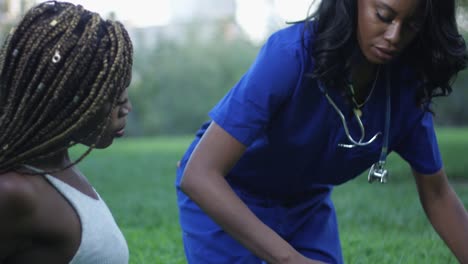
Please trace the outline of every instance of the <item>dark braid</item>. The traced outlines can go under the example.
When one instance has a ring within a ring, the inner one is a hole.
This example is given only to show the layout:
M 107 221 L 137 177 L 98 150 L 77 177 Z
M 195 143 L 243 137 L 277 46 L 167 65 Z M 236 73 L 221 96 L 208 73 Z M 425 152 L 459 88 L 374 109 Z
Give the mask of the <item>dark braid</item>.
M 31 98 L 30 95 L 30 91 L 32 87 L 33 84 L 35 84 L 34 79 L 38 80 L 36 79 L 38 78 L 34 78 L 35 77 L 39 77 L 38 73 L 37 75 L 33 77 L 33 80 L 33 81 L 30 82 L 26 91 L 24 94 L 24 95 L 20 104 L 20 106 L 22 106 L 24 108 L 29 106 L 29 109 L 31 109 L 32 104 L 29 104 L 27 100 Z M 22 119 L 26 118 L 24 116 L 24 114 L 27 112 L 31 112 L 31 110 L 25 109 L 25 111 L 21 111 L 21 109 L 18 109 L 17 118 Z M 10 134 L 17 135 L 15 136 L 21 135 L 20 131 L 17 133 L 14 132 Z M 36 50 L 34 46 L 33 48 L 29 49 L 33 51 Z M 29 63 L 31 66 L 31 64 L 35 65 L 37 63 Z M 32 71 L 29 69 L 25 71 L 28 72 Z M 18 130 L 21 128 L 17 127 L 16 126 L 16 130 Z M 12 141 L 16 142 L 17 141 L 13 139 Z M 21 114 L 21 115 L 19 114 L 20 112 Z M 25 136 L 27 135 L 22 135 Z
M 74 133 L 80 130 L 101 111 L 106 103 L 110 103 L 112 109 L 116 104 L 118 97 L 130 82 L 133 52 L 131 41 L 127 32 L 121 23 L 109 20 L 105 21 L 97 14 L 70 3 L 51 1 L 38 5 L 30 10 L 7 38 L 0 54 L 0 172 L 16 169 L 23 164 L 55 154 L 76 144 L 73 140 Z M 97 129 L 99 140 L 110 117 L 109 113 Z M 92 146 L 72 164 L 82 160 L 92 150 Z

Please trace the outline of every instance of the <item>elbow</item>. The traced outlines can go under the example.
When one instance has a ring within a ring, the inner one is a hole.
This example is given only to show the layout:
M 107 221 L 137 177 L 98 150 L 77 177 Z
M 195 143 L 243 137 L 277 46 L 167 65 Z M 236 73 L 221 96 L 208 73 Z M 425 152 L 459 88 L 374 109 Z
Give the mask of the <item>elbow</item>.
M 193 164 L 189 165 L 185 169 L 182 175 L 180 183 L 180 187 L 181 191 L 191 198 L 194 199 L 199 196 L 204 194 L 215 185 L 219 182 L 219 179 L 223 179 L 222 175 L 216 171 L 208 168 L 204 166 L 198 166 Z
M 181 191 L 188 195 L 188 193 L 191 187 L 191 177 L 190 173 L 187 173 L 187 170 L 185 170 L 182 176 L 180 183 L 180 187 Z
M 183 192 L 190 197 L 197 188 L 200 182 L 200 181 L 196 179 L 197 177 L 197 173 L 195 173 L 193 169 L 189 166 L 187 166 L 182 176 L 182 178 L 180 184 L 180 188 L 182 192 Z

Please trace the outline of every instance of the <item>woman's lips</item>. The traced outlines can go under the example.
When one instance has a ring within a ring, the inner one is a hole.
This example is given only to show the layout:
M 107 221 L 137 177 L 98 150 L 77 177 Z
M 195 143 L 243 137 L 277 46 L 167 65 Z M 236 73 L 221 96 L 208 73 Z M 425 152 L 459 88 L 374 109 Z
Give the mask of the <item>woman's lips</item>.
M 116 137 L 120 137 L 124 136 L 125 132 L 125 127 L 123 127 L 123 128 L 119 130 L 115 133 Z
M 378 57 L 383 60 L 386 61 L 393 59 L 397 51 L 384 48 L 378 47 L 374 47 L 374 49 L 376 53 L 377 57 Z

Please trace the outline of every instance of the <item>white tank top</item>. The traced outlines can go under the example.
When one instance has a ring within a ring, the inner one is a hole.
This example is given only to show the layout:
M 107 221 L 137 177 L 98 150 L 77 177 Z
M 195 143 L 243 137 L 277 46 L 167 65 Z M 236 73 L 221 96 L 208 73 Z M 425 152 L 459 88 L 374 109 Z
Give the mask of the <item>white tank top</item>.
M 129 260 L 129 253 L 127 244 L 110 211 L 105 203 L 96 191 L 99 201 L 82 193 L 73 187 L 62 181 L 50 175 L 45 174 L 46 179 L 66 198 L 76 211 L 80 219 L 82 232 L 80 245 L 70 264 L 128 264 Z M 43 171 L 27 165 L 26 167 L 40 173 Z

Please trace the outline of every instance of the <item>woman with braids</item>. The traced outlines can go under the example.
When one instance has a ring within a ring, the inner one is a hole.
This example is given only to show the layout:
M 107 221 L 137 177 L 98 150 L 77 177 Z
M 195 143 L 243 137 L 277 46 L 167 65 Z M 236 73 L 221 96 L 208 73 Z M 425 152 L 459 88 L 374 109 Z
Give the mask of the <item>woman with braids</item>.
M 179 163 L 176 183 L 181 226 L 188 263 L 343 263 L 335 210 L 331 199 L 332 187 L 354 178 L 370 167 L 369 181 L 387 182 L 385 160 L 388 153 L 395 151 L 411 166 L 422 205 L 432 225 L 461 263 L 468 263 L 468 218 L 465 208 L 451 187 L 444 172 L 434 130 L 430 103 L 433 96 L 449 94 L 454 76 L 465 67 L 468 59 L 465 42 L 458 32 L 455 17 L 455 0 L 323 0 L 311 18 L 292 25 L 273 34 L 262 48 L 255 61 L 243 77 L 210 112 L 211 120 L 202 126 L 195 139 Z
M 127 115 L 131 109 L 126 90 L 131 78 L 132 58 L 132 45 L 124 26 L 118 22 L 105 20 L 95 13 L 66 2 L 46 2 L 33 7 L 10 33 L 0 54 L 0 264 L 17 263 L 72 263 L 77 264 L 128 263 L 128 248 L 125 240 L 106 204 L 75 165 L 94 148 L 104 148 L 110 145 L 114 138 L 123 135 Z M 89 146 L 88 150 L 75 162 L 69 158 L 68 149 L 78 143 Z

